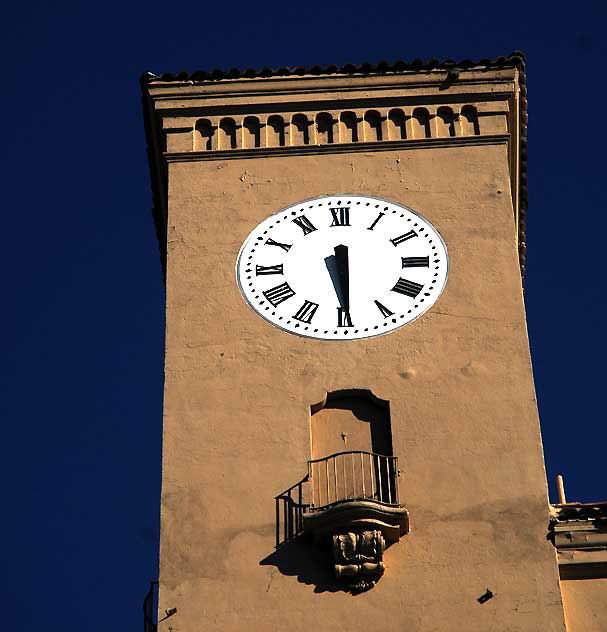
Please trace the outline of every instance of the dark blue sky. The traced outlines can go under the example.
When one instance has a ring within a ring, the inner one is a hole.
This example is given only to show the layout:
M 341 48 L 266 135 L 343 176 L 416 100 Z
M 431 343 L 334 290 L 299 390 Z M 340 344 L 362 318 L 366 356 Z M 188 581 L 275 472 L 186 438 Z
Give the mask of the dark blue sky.
M 529 124 L 529 205 L 526 297 L 531 342 L 549 479 L 564 472 L 569 500 L 593 501 L 607 497 L 604 470 L 606 432 L 603 413 L 604 379 L 605 248 L 607 199 L 604 150 L 607 133 L 604 115 L 607 5 L 603 2 L 509 4 L 484 2 L 302 4 L 267 2 L 246 6 L 193 2 L 44 3 L 35 1 L 7 5 L 2 12 L 2 134 L 4 295 L 2 386 L 3 454 L 0 463 L 3 502 L 0 561 L 3 602 L 2 626 L 12 632 L 44 630 L 67 632 L 128 631 L 142 627 L 141 601 L 157 569 L 163 363 L 163 286 L 153 225 L 138 81 L 139 73 L 253 66 L 289 66 L 436 57 L 453 59 L 494 57 L 520 48 L 528 54 Z

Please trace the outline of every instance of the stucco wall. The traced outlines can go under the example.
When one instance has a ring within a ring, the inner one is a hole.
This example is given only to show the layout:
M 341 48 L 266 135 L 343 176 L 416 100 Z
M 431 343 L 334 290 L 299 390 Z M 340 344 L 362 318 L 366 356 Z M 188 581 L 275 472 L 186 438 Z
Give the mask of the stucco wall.
M 506 143 L 489 143 L 349 154 L 326 153 L 170 163 L 169 173 L 166 381 L 164 431 L 160 607 L 179 609 L 170 622 L 174 632 L 268 630 L 385 630 L 547 631 L 564 629 L 555 553 L 546 536 L 548 515 L 545 479 L 518 264 Z M 393 334 L 360 341 L 328 342 L 297 337 L 276 329 L 252 312 L 239 294 L 234 269 L 240 245 L 255 225 L 268 215 L 303 198 L 338 193 L 367 193 L 405 204 L 427 217 L 445 238 L 450 257 L 450 275 L 444 294 L 424 316 Z M 310 407 L 328 391 L 361 387 L 390 402 L 393 445 L 402 470 L 400 495 L 411 516 L 412 532 L 385 552 L 386 574 L 374 589 L 356 597 L 330 588 L 331 554 L 302 543 L 275 554 L 274 496 L 303 477 L 310 454 Z M 495 597 L 482 606 L 476 600 L 489 586 Z
M 607 578 L 595 578 L 591 579 L 566 580 L 561 582 L 561 587 L 567 627 L 567 632 L 602 632 L 606 629 L 607 613 Z

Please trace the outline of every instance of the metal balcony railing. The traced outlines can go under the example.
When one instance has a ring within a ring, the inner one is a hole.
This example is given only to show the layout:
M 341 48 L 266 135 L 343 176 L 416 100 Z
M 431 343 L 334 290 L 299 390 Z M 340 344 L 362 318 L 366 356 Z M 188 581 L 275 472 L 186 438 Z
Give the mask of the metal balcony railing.
M 309 507 L 309 503 L 306 501 L 308 482 L 306 477 L 294 485 L 275 497 L 276 525 L 276 547 L 298 535 L 303 530 L 303 515 Z
M 305 478 L 275 497 L 276 517 L 276 547 L 298 536 L 304 529 L 304 516 L 319 512 L 331 506 L 349 501 L 366 500 L 392 507 L 399 507 L 399 502 L 397 478 L 399 474 L 397 457 L 383 455 L 362 451 L 347 451 L 308 461 L 308 474 Z
M 399 504 L 397 479 L 398 475 L 397 457 L 361 451 L 346 451 L 309 461 L 308 479 L 312 489 L 312 501 L 309 508 L 310 513 L 333 504 L 346 501 L 367 499 L 384 504 L 397 506 Z

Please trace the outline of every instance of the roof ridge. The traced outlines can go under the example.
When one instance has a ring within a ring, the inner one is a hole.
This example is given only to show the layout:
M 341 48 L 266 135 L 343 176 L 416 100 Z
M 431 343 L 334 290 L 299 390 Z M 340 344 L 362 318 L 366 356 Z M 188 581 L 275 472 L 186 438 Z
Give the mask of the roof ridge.
M 490 68 L 525 65 L 526 55 L 517 49 L 508 55 L 490 59 L 486 58 L 476 61 L 468 59 L 457 61 L 450 59 L 441 60 L 434 58 L 427 60 L 415 59 L 408 61 L 400 59 L 393 62 L 383 60 L 373 64 L 366 62 L 357 65 L 349 63 L 339 66 L 333 64 L 326 66 L 315 65 L 307 67 L 301 66 L 290 68 L 285 66 L 274 69 L 266 67 L 260 69 L 248 68 L 244 69 L 234 68 L 227 70 L 216 68 L 209 71 L 199 70 L 192 72 L 184 72 L 156 74 L 148 71 L 141 76 L 141 81 L 145 84 L 155 81 L 207 81 L 231 79 L 285 76 L 320 75 L 346 74 L 395 73 L 407 71 L 442 70 L 466 70 L 479 67 Z

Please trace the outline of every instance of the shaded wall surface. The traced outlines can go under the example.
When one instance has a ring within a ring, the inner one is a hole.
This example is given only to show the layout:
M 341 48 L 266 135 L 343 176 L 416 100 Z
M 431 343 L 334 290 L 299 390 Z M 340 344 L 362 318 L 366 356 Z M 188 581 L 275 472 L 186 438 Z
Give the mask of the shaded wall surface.
M 561 582 L 561 587 L 567 627 L 567 632 L 603 632 L 607 627 L 607 578 L 593 578 L 591 579 L 567 580 Z
M 421 143 L 378 146 L 381 141 L 342 151 L 306 151 L 238 149 L 200 151 L 195 144 L 167 156 L 167 328 L 161 544 L 160 607 L 179 609 L 170 622 L 175 632 L 211 630 L 373 630 L 451 630 L 465 622 L 465 630 L 565 630 L 554 547 L 546 538 L 548 515 L 547 496 L 518 262 L 512 136 L 517 133 L 511 122 L 483 139 L 468 142 L 430 139 Z M 241 244 L 255 226 L 273 212 L 311 196 L 351 192 L 379 196 L 411 207 L 426 217 L 445 238 L 450 258 L 450 275 L 442 298 L 418 320 L 388 335 L 357 341 L 330 342 L 296 337 L 271 326 L 246 306 L 235 280 L 235 264 Z M 330 553 L 300 539 L 275 550 L 274 496 L 304 476 L 311 451 L 311 406 L 333 391 L 364 388 L 389 403 L 392 449 L 401 466 L 400 499 L 410 512 L 411 532 L 385 552 L 386 574 L 373 589 L 356 597 L 335 588 Z M 495 85 L 479 72 L 457 93 L 441 95 L 439 78 L 390 88 L 387 98 L 380 83 L 350 88 L 381 109 L 382 98 L 474 101 L 481 110 L 480 95 L 503 91 L 499 107 L 514 118 L 516 74 L 512 69 Z M 187 111 L 227 99 L 215 84 L 200 97 L 190 85 L 187 100 L 177 86 L 158 86 L 154 104 L 166 126 L 189 135 L 198 114 Z M 302 95 L 270 83 L 265 88 L 285 111 Z M 331 95 L 327 81 L 321 94 L 307 93 L 304 99 L 352 99 L 347 82 Z M 476 600 L 489 587 L 496 596 L 482 605 Z
M 366 397 L 356 396 L 342 396 L 328 401 L 322 409 L 315 412 L 311 419 L 311 458 L 316 459 L 339 452 L 351 450 L 360 450 L 385 455 L 392 455 L 392 446 L 389 408 L 378 404 Z

